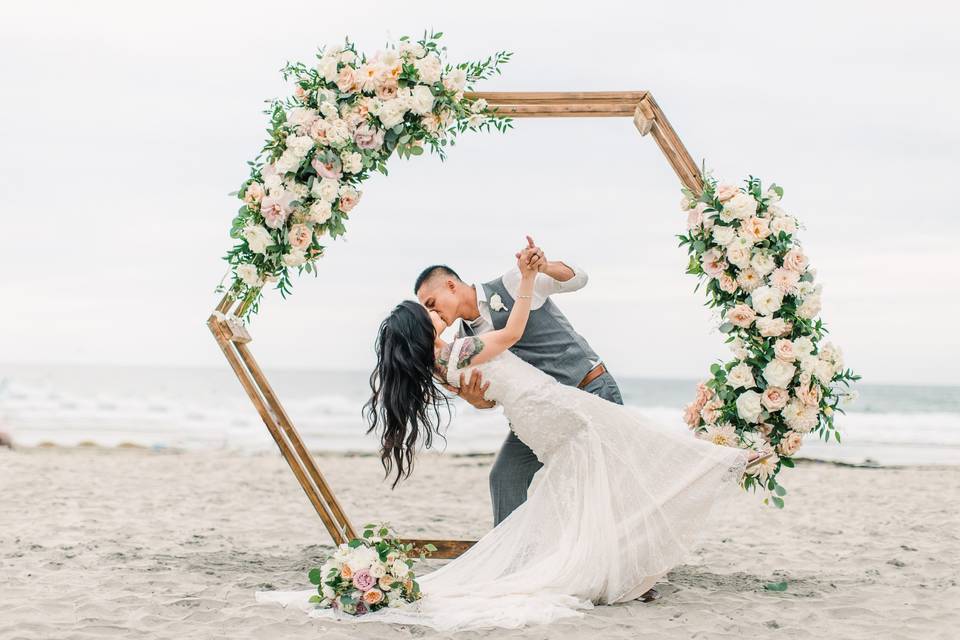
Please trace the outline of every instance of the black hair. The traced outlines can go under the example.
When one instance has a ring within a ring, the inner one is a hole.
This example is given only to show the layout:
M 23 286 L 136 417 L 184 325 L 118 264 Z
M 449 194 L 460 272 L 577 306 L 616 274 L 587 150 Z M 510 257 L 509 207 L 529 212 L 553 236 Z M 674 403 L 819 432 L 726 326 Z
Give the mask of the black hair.
M 460 282 L 461 280 L 457 273 L 451 268 L 445 265 L 433 265 L 423 270 L 417 278 L 414 287 L 414 294 L 416 295 L 422 285 L 428 280 L 436 275 L 451 276 Z
M 422 434 L 425 448 L 431 448 L 434 428 L 440 437 L 440 406 L 444 405 L 450 418 L 450 401 L 434 379 L 435 357 L 434 350 L 435 330 L 428 311 L 417 302 L 406 300 L 396 306 L 380 326 L 375 344 L 377 363 L 369 379 L 372 395 L 362 409 L 368 425 L 367 434 L 381 427 L 381 460 L 388 478 L 395 464 L 396 475 L 391 488 L 395 488 L 400 479 L 410 475 L 418 442 Z

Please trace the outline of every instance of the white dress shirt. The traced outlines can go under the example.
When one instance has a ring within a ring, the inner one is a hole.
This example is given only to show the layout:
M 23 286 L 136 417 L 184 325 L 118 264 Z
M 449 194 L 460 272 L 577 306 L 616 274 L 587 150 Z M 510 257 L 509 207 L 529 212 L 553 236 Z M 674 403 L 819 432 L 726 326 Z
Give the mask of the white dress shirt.
M 588 276 L 586 272 L 567 261 L 563 262 L 574 272 L 574 276 L 567 281 L 559 281 L 543 273 L 536 273 L 531 302 L 531 310 L 537 309 L 543 305 L 549 296 L 555 293 L 560 293 L 576 291 L 585 286 L 588 280 Z M 477 302 L 480 315 L 475 319 L 470 321 L 464 320 L 476 333 L 481 333 L 495 330 L 491 320 L 490 309 L 483 286 L 478 283 L 473 285 L 476 291 Z M 521 282 L 522 276 L 518 267 L 515 267 L 502 276 L 504 287 L 511 297 L 515 299 Z

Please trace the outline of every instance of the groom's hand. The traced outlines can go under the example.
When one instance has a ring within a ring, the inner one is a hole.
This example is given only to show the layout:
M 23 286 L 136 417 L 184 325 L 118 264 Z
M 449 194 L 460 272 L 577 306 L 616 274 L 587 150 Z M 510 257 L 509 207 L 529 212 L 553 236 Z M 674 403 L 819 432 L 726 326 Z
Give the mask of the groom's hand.
M 486 409 L 494 407 L 497 402 L 486 400 L 484 396 L 489 386 L 490 382 L 483 383 L 482 374 L 474 368 L 469 383 L 465 381 L 465 375 L 461 371 L 459 381 L 460 384 L 459 389 L 448 385 L 444 385 L 447 389 L 456 394 L 478 409 Z

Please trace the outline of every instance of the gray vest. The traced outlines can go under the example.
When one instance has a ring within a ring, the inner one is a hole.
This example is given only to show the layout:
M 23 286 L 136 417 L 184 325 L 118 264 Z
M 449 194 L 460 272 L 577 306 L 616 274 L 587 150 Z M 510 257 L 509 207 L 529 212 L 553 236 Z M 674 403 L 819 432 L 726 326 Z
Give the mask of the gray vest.
M 584 338 L 575 331 L 568 320 L 549 297 L 540 308 L 531 310 L 522 338 L 510 350 L 518 357 L 563 383 L 572 386 L 577 386 L 599 358 Z M 515 302 L 503 285 L 502 278 L 482 284 L 488 300 L 497 293 L 507 308 L 499 310 L 489 309 L 494 328 L 498 330 L 504 327 Z M 460 335 L 473 335 L 474 331 L 467 323 L 461 321 Z

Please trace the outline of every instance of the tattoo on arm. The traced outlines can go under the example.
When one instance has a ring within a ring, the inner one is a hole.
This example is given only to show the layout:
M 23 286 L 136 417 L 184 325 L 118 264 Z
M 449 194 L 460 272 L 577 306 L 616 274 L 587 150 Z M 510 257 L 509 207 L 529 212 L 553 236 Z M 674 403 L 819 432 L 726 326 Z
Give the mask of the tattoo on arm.
M 446 383 L 449 363 L 453 345 L 451 344 L 446 344 L 440 351 L 436 359 L 436 369 L 442 378 L 443 382 Z
M 475 356 L 481 352 L 485 345 L 483 341 L 478 337 L 474 336 L 469 336 L 463 343 L 460 350 L 457 361 L 457 368 L 464 368 L 469 366 Z

